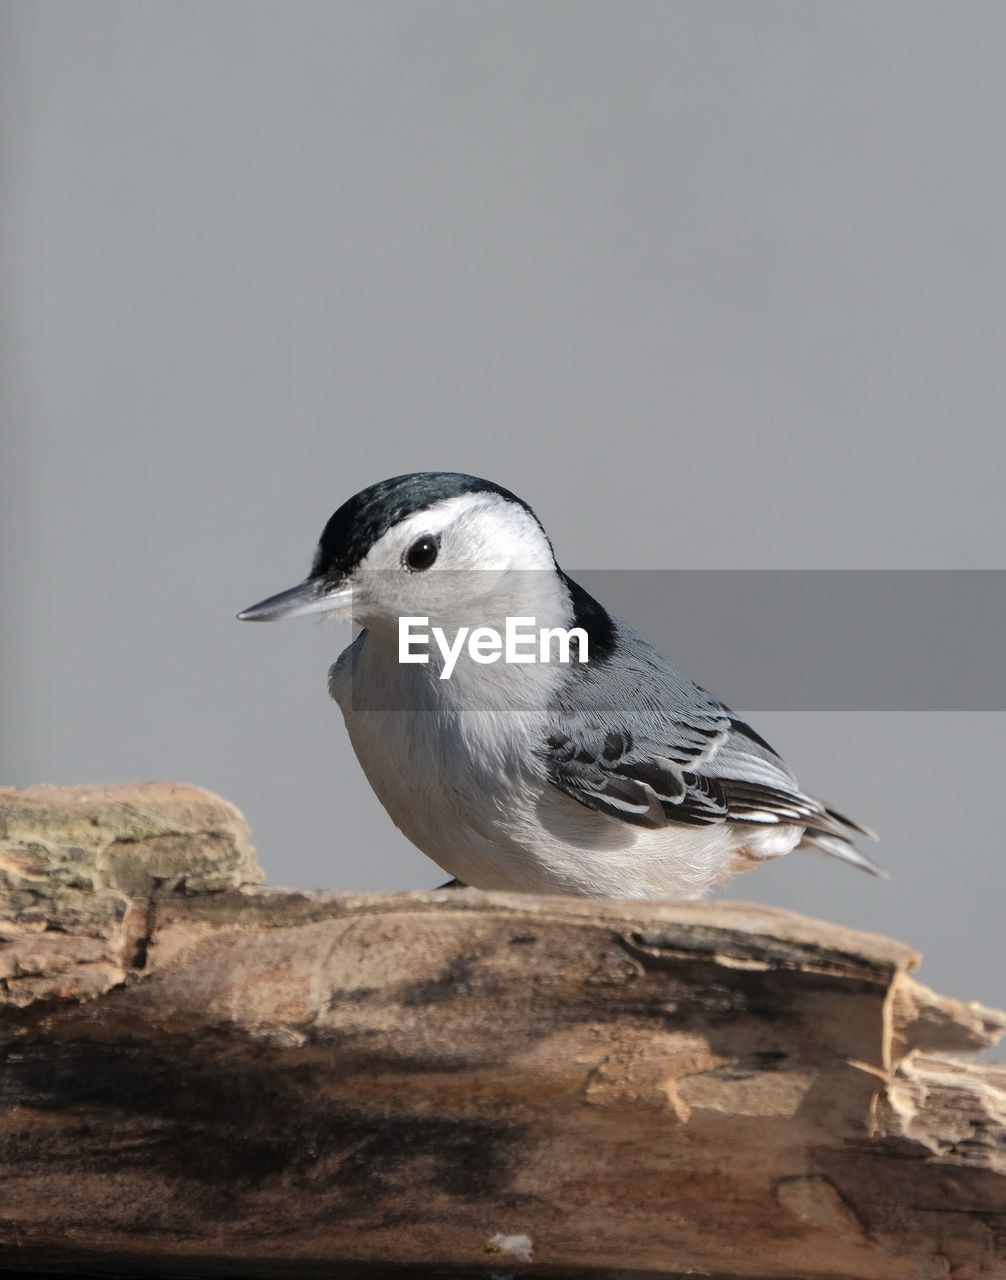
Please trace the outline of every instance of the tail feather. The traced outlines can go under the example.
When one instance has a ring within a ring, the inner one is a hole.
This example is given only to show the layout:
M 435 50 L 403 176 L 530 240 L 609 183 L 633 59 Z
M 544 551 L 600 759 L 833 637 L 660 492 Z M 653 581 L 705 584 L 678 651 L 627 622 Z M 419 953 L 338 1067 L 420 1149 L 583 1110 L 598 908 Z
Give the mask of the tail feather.
M 889 879 L 889 874 L 843 837 L 808 827 L 798 848 L 812 848 L 837 858 L 883 879 Z
M 877 833 L 867 826 L 850 819 L 831 806 L 824 806 L 825 812 L 842 826 L 846 827 L 875 841 L 879 839 Z
M 878 839 L 876 833 L 868 827 L 848 818 L 833 807 L 822 804 L 823 820 L 817 820 L 807 827 L 799 848 L 813 848 L 884 879 L 890 878 L 888 873 L 853 845 L 849 833 L 855 833 L 874 840 Z

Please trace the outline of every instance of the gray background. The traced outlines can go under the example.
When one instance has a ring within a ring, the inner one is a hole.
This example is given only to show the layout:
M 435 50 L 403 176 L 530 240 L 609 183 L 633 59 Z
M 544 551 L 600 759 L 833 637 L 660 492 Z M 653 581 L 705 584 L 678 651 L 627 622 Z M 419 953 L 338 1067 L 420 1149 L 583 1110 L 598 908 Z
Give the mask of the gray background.
M 1001 3 L 846 0 L 551 2 L 237 3 L 232 0 L 15 0 L 0 7 L 2 121 L 3 777 L 12 782 L 171 778 L 207 785 L 243 807 L 273 882 L 363 890 L 432 886 L 441 874 L 396 832 L 365 784 L 324 686 L 326 669 L 349 633 L 307 623 L 248 627 L 233 613 L 302 577 L 328 514 L 363 485 L 402 471 L 447 467 L 485 475 L 521 493 L 543 517 L 563 564 L 572 569 L 1001 569 L 1006 378 L 1006 167 L 1003 163 L 1005 8 Z M 812 790 L 881 830 L 889 884 L 804 853 L 735 881 L 731 893 L 901 936 L 926 951 L 925 979 L 947 993 L 1002 1003 L 1004 873 L 999 810 L 1004 759 L 1003 714 L 956 710 L 761 710 L 755 721 Z M 956 675 L 950 640 L 931 671 L 945 706 Z M 733 687 L 726 670 L 700 672 L 714 691 Z

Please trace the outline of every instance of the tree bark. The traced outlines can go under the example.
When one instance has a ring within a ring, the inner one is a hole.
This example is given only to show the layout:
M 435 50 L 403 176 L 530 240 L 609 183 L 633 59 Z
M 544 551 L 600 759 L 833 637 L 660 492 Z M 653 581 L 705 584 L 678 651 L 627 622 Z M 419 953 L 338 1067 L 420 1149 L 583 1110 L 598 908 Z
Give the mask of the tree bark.
M 910 976 L 920 957 L 904 944 L 764 907 L 549 898 L 472 891 L 359 895 L 265 889 L 242 817 L 222 800 L 191 788 L 149 783 L 130 787 L 0 790 L 0 1096 L 0 1268 L 209 1276 L 713 1276 L 733 1280 L 914 1280 L 1006 1276 L 1006 1067 L 952 1056 L 993 1044 L 1004 1028 L 1002 1014 L 935 995 Z

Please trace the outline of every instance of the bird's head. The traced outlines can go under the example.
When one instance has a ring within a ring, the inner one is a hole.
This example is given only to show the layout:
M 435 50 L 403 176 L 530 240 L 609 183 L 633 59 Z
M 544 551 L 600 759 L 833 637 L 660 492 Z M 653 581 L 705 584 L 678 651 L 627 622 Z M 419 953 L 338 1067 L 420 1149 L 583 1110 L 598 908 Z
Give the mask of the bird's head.
M 460 473 L 426 472 L 400 476 L 369 486 L 342 505 L 324 527 L 308 577 L 304 581 L 241 612 L 241 620 L 273 620 L 313 614 L 349 619 L 366 627 L 396 626 L 402 616 L 426 616 L 434 623 L 475 626 L 493 623 L 506 614 L 530 614 L 547 603 L 559 581 L 550 541 L 531 508 L 511 492 L 491 482 Z

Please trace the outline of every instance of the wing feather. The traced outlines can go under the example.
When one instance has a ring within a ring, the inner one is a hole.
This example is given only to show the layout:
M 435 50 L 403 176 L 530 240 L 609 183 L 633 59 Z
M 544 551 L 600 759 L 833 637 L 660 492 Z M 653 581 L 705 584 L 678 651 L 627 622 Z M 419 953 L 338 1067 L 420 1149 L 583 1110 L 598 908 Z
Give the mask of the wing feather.
M 682 674 L 666 658 L 616 619 L 617 642 L 610 656 L 592 668 L 577 668 L 550 705 L 547 736 L 541 752 L 550 782 L 578 802 L 621 821 L 653 829 L 671 823 L 700 826 L 736 822 L 764 825 L 797 824 L 806 828 L 806 841 L 834 853 L 836 843 L 848 847 L 851 832 L 871 833 L 802 792 L 786 764 L 763 738 L 728 708 Z M 857 853 L 850 860 L 873 867 Z

